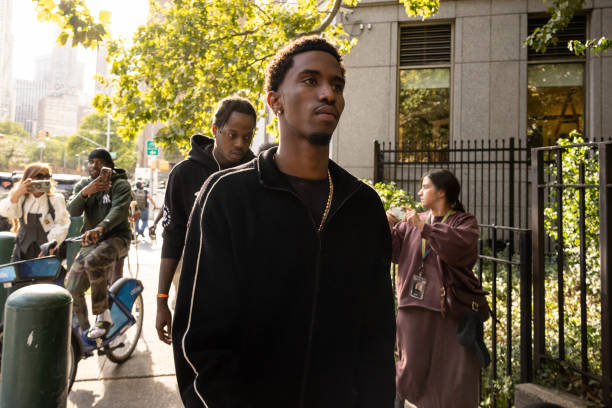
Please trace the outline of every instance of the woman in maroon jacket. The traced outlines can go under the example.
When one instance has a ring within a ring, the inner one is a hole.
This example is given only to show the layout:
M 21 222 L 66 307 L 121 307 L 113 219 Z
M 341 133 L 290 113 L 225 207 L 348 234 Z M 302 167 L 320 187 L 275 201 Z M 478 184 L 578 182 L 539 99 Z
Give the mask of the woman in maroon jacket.
M 397 339 L 401 357 L 397 364 L 396 378 L 398 403 L 405 399 L 418 406 L 430 408 L 443 407 L 474 408 L 478 406 L 480 368 L 478 358 L 459 344 L 456 339 L 457 321 L 443 313 L 443 274 L 472 287 L 480 287 L 472 269 L 477 259 L 478 223 L 473 215 L 466 213 L 459 200 L 460 184 L 454 175 L 446 170 L 434 170 L 424 176 L 419 194 L 422 206 L 429 211 L 421 213 L 408 209 L 401 222 L 390 209 L 387 213 L 393 240 L 393 261 L 399 265 L 397 289 L 398 306 L 397 323 Z

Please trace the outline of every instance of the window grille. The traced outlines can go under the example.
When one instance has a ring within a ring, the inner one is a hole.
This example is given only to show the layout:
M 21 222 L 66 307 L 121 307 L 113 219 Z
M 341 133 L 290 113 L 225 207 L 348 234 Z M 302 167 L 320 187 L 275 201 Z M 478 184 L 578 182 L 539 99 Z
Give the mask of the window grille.
M 416 66 L 431 65 L 450 64 L 451 60 L 451 24 L 445 24 L 443 25 L 423 25 L 417 26 L 409 25 L 400 27 L 400 49 L 399 53 L 400 61 L 400 66 Z

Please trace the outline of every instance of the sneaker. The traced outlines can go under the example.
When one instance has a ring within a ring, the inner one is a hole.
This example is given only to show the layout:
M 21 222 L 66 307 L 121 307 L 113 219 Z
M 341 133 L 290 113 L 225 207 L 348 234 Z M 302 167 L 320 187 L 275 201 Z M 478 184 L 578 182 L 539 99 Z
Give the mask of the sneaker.
M 109 314 L 107 309 L 104 313 L 97 316 L 95 325 L 87 332 L 87 337 L 90 339 L 95 339 L 103 337 L 106 335 L 113 324 L 110 317 L 110 312 Z
M 94 327 L 89 330 L 86 336 L 90 339 L 95 339 L 100 338 L 105 336 L 113 325 L 112 322 L 102 321 L 98 321 L 94 326 Z

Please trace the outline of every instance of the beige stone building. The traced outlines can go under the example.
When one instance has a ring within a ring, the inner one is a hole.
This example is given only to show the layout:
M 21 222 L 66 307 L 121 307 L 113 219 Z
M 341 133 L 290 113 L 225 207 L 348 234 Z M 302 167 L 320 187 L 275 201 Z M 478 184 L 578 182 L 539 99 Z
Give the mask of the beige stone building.
M 339 18 L 347 30 L 359 42 L 345 58 L 347 72 L 346 107 L 333 141 L 331 157 L 358 177 L 373 178 L 373 140 L 392 142 L 402 147 L 467 140 L 506 139 L 513 137 L 533 146 L 550 144 L 575 128 L 583 130 L 588 137 L 612 137 L 612 51 L 601 56 L 589 55 L 581 58 L 571 55 L 566 47 L 568 39 L 612 37 L 612 0 L 587 0 L 584 9 L 574 19 L 557 45 L 549 48 L 546 54 L 537 54 L 524 47 L 522 42 L 531 30 L 546 21 L 544 13 L 547 5 L 539 0 L 471 0 L 441 1 L 439 13 L 425 21 L 407 17 L 403 6 L 394 1 L 378 0 L 363 0 L 356 8 L 341 11 Z
M 60 95 L 48 95 L 39 100 L 38 115 L 38 129 L 49 132 L 51 136 L 59 136 L 57 135 L 67 136 L 76 133 L 78 126 L 78 114 L 79 110 L 78 95 L 74 94 L 64 94 Z

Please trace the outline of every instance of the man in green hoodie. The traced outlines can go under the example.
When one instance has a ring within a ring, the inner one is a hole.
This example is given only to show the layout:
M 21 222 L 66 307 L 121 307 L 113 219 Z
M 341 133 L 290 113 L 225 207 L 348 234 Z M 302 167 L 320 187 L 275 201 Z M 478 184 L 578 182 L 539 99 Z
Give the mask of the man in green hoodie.
M 83 330 L 90 328 L 84 293 L 91 286 L 92 311 L 96 318 L 96 325 L 88 331 L 88 337 L 93 339 L 105 336 L 112 324 L 108 305 L 107 288 L 107 278 L 116 261 L 127 254 L 131 237 L 131 233 L 128 218 L 131 199 L 131 188 L 124 170 L 114 168 L 114 163 L 108 151 L 98 148 L 89 153 L 88 164 L 89 178 L 84 179 L 75 186 L 73 195 L 67 205 L 70 215 L 76 217 L 84 215 L 82 246 L 69 272 L 66 285 L 74 300 L 74 308 Z M 109 167 L 113 171 L 109 180 L 100 174 L 102 167 Z

